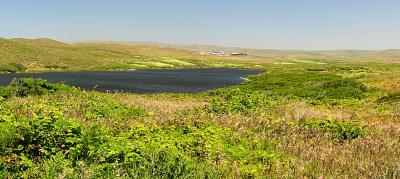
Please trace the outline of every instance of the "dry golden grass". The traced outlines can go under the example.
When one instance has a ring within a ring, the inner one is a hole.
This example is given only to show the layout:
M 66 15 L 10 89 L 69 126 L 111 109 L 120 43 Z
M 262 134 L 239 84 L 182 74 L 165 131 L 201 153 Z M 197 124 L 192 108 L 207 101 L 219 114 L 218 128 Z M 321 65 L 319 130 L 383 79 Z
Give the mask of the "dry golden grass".
M 198 108 L 207 104 L 205 100 L 201 98 L 197 98 L 185 95 L 178 95 L 175 97 L 170 97 L 167 95 L 141 95 L 119 94 L 115 94 L 114 97 L 123 104 L 129 105 L 133 105 L 141 107 L 148 110 L 152 116 L 159 118 L 165 118 L 173 115 L 179 113 L 181 113 L 187 110 Z
M 211 121 L 223 126 L 228 126 L 238 131 L 244 131 L 250 129 L 255 129 L 259 131 L 263 131 L 267 138 L 278 140 L 278 149 L 294 156 L 294 163 L 291 167 L 291 171 L 281 171 L 280 176 L 302 177 L 306 176 L 337 177 L 347 177 L 352 178 L 356 177 L 383 178 L 400 175 L 400 158 L 395 156 L 400 156 L 400 126 L 389 117 L 376 115 L 374 111 L 349 109 L 347 108 L 317 108 L 309 105 L 302 101 L 289 101 L 277 108 L 275 113 L 271 115 L 257 116 L 238 115 L 217 115 L 210 113 L 197 111 L 193 112 L 193 109 L 200 108 L 206 104 L 204 101 L 198 103 L 195 98 L 154 100 L 152 96 L 150 99 L 136 98 L 126 98 L 126 103 L 134 104 L 145 107 L 150 110 L 159 112 L 163 116 L 157 119 L 162 122 L 181 124 L 194 120 L 203 121 Z M 361 119 L 360 124 L 366 126 L 371 130 L 375 131 L 373 135 L 349 141 L 339 142 L 332 142 L 332 136 L 328 134 L 306 131 L 292 126 L 291 123 L 304 119 L 319 119 L 327 116 L 340 120 L 352 121 L 354 118 Z

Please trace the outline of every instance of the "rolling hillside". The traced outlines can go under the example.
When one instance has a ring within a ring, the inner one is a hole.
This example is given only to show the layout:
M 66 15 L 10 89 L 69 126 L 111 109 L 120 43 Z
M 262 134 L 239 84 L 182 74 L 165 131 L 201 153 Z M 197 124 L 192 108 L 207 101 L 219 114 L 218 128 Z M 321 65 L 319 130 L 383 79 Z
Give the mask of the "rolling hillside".
M 215 59 L 215 57 L 208 57 L 192 54 L 187 51 L 169 48 L 163 48 L 154 46 L 138 45 L 134 46 L 130 45 L 107 43 L 86 43 L 68 44 L 49 39 L 8 39 L 0 38 L 0 72 L 36 71 L 65 71 L 88 70 L 128 70 L 148 68 L 179 68 L 202 67 L 211 67 L 238 66 L 237 60 L 224 58 Z
M 369 51 L 351 50 L 315 51 L 286 50 L 250 49 L 215 46 L 193 45 L 165 45 L 167 44 L 108 42 L 88 42 L 72 44 L 60 42 L 50 39 L 24 39 L 20 38 L 14 39 L 8 39 L 0 38 L 0 72 L 13 72 L 26 71 L 30 72 L 51 71 L 105 70 L 129 70 L 149 68 L 183 68 L 206 67 L 229 67 L 252 68 L 259 68 L 276 61 L 280 62 L 297 59 L 302 60 L 342 60 L 365 61 L 374 61 L 399 62 L 400 56 L 400 50 Z M 208 52 L 215 50 L 222 50 L 227 53 L 238 52 L 247 53 L 248 56 L 233 57 L 228 55 L 221 57 L 206 55 L 200 55 L 200 52 Z

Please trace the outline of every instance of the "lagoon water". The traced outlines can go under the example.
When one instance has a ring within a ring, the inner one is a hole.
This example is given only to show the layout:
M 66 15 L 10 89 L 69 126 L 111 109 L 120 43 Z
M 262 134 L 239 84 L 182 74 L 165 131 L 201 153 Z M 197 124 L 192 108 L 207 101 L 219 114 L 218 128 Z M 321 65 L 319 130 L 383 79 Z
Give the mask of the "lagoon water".
M 63 82 L 67 84 L 89 90 L 106 91 L 118 91 L 138 93 L 160 93 L 164 92 L 181 93 L 191 93 L 204 91 L 238 84 L 245 81 L 244 77 L 250 75 L 258 74 L 261 71 L 253 70 L 248 70 L 221 68 L 204 68 L 200 69 L 177 69 L 155 70 L 120 71 L 116 72 L 59 72 L 37 73 L 9 74 L 0 75 L 0 85 L 4 86 L 9 84 L 12 79 L 17 78 L 23 78 L 30 77 L 46 79 L 51 82 Z

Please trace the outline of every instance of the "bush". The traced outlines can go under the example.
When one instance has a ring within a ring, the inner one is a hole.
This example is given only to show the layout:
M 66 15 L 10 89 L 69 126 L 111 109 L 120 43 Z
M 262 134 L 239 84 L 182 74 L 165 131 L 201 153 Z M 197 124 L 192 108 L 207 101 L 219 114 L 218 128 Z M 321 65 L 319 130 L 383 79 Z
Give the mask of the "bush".
M 10 86 L 4 86 L 6 87 L 2 86 L 4 87 L 0 87 L 0 97 L 4 98 L 8 98 L 8 97 L 12 96 L 13 88 Z
M 4 137 L 2 139 L 10 140 L 7 143 L 3 142 L 0 147 L 2 150 L 0 154 L 4 155 L 8 155 L 13 153 L 29 157 L 30 158 L 50 156 L 61 151 L 66 151 L 74 145 L 73 138 L 80 136 L 82 126 L 69 120 L 62 119 L 61 114 L 56 110 L 50 112 L 49 116 L 42 116 L 39 112 L 34 120 L 17 119 L 0 122 L 0 124 L 3 129 L 1 132 Z M 13 135 L 6 135 L 11 134 Z
M 256 91 L 242 90 L 238 88 L 233 89 L 223 89 L 212 91 L 209 94 L 212 96 L 211 101 L 211 105 L 210 107 L 211 111 L 221 114 L 237 113 L 241 113 L 248 114 L 257 110 L 258 109 L 264 108 L 264 109 L 270 105 L 265 92 L 261 91 Z
M 301 121 L 299 125 L 309 130 L 314 130 L 320 132 L 329 133 L 336 137 L 337 138 L 342 141 L 345 140 L 349 140 L 356 139 L 356 138 L 364 136 L 366 133 L 366 128 L 357 124 L 351 122 L 339 121 L 331 119 L 322 119 L 318 120 L 311 120 Z
M 354 80 L 345 79 L 342 79 L 338 80 L 330 81 L 326 83 L 321 87 L 326 91 L 325 95 L 329 98 L 334 99 L 360 99 L 365 96 L 362 94 L 367 91 L 367 90 L 366 86 L 361 83 Z
M 242 134 L 229 128 L 202 122 L 196 122 L 183 126 L 168 126 L 160 127 L 156 125 L 147 125 L 140 123 L 133 124 L 127 132 L 114 133 L 110 128 L 101 125 L 91 124 L 82 124 L 63 118 L 58 109 L 52 107 L 38 110 L 31 119 L 21 117 L 11 114 L 0 116 L 0 176 L 12 174 L 16 177 L 30 177 L 57 176 L 66 168 L 80 169 L 81 165 L 92 166 L 97 178 L 105 176 L 168 178 L 203 178 L 208 177 L 212 178 L 240 172 L 240 176 L 252 177 L 269 175 L 273 175 L 272 168 L 289 165 L 291 158 L 277 151 L 275 142 L 257 135 L 249 131 Z M 45 168 L 36 168 L 40 164 Z M 63 166 L 50 166 L 54 164 Z
M 377 100 L 377 102 L 381 104 L 384 103 L 392 104 L 393 103 L 400 102 L 400 92 L 396 92 L 398 93 L 393 93 L 386 96 L 382 97 Z
M 20 97 L 24 97 L 30 95 L 39 95 L 54 94 L 55 92 L 62 91 L 69 91 L 67 92 L 77 91 L 77 89 L 73 87 L 71 87 L 62 83 L 51 83 L 46 80 L 38 78 L 21 78 L 19 79 L 13 79 L 9 86 L 4 87 L 0 87 L 0 94 L 3 98 L 7 98 L 12 96 L 13 95 Z
M 10 63 L 3 66 L 0 66 L 0 72 L 4 72 L 13 73 L 24 71 L 28 68 L 24 66 L 24 65 L 16 63 Z
M 238 165 L 242 176 L 246 176 L 253 177 L 266 175 L 270 169 L 282 164 L 283 163 L 287 164 L 290 163 L 290 158 L 282 154 L 276 150 L 276 142 L 263 139 L 251 132 L 247 133 L 248 137 L 238 138 L 237 133 L 231 129 L 222 127 L 206 123 L 198 122 L 191 125 L 183 126 L 171 126 L 160 128 L 156 126 L 152 127 L 148 127 L 141 125 L 137 125 L 132 127 L 129 135 L 135 146 L 138 155 L 146 159 L 152 155 L 152 151 L 158 154 L 170 153 L 164 156 L 170 156 L 171 158 L 166 160 L 165 165 L 171 167 L 176 167 L 176 156 L 180 156 L 180 161 L 193 161 L 189 163 L 203 163 L 212 166 L 217 165 L 221 172 L 231 169 L 233 163 L 241 161 Z M 187 166 L 189 171 L 196 167 L 192 164 Z M 175 171 L 170 168 L 165 171 Z

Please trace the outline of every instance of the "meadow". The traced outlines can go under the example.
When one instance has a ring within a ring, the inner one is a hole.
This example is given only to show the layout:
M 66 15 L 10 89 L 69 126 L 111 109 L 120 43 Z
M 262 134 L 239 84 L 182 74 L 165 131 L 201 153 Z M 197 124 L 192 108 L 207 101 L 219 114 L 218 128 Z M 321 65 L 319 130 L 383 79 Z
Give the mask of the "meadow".
M 400 176 L 400 98 L 399 83 L 400 65 L 395 61 L 371 60 L 287 59 L 263 59 L 259 57 L 215 57 L 195 55 L 185 51 L 153 47 L 133 47 L 115 44 L 78 44 L 65 46 L 61 44 L 42 47 L 50 43 L 29 45 L 19 40 L 11 43 L 49 51 L 45 53 L 18 52 L 35 60 L 9 53 L 10 63 L 4 61 L 3 72 L 32 71 L 118 70 L 145 68 L 227 67 L 261 69 L 264 73 L 247 77 L 249 81 L 238 85 L 202 93 L 188 94 L 170 93 L 156 94 L 106 93 L 84 90 L 59 83 L 50 83 L 42 79 L 16 79 L 8 86 L 0 88 L 0 178 L 287 178 L 316 177 L 341 178 L 396 178 Z M 88 61 L 80 60 L 84 58 L 88 49 L 97 55 L 88 57 Z M 48 59 L 52 59 L 51 55 L 55 55 L 54 60 L 46 66 Z M 61 55 L 55 54 L 54 49 L 59 49 Z M 7 59 L 3 48 L 2 58 Z M 64 61 L 65 56 L 72 60 Z M 73 51 L 81 49 L 82 53 Z

